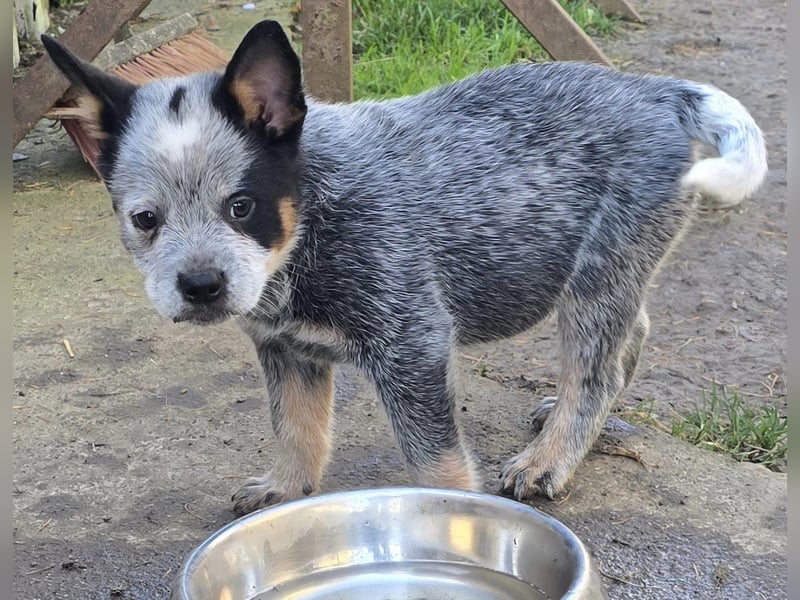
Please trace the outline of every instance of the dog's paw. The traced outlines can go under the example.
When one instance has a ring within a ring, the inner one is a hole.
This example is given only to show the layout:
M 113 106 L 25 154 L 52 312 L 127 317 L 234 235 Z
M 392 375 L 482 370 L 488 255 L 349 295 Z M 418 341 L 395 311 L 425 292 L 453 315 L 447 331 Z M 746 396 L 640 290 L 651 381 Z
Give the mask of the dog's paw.
M 242 516 L 268 506 L 277 504 L 301 497 L 305 490 L 300 493 L 293 493 L 276 484 L 270 476 L 264 477 L 253 477 L 249 479 L 233 494 L 231 499 L 234 503 L 233 511 L 236 516 Z
M 541 403 L 531 412 L 532 424 L 533 433 L 538 433 L 543 429 L 545 421 L 558 400 L 558 397 L 554 396 L 550 396 L 542 399 Z
M 544 460 L 536 450 L 535 442 L 524 451 L 507 462 L 500 475 L 501 482 L 499 490 L 501 494 L 510 496 L 520 501 L 530 499 L 536 496 L 544 496 L 552 500 L 562 493 L 570 475 L 557 462 Z

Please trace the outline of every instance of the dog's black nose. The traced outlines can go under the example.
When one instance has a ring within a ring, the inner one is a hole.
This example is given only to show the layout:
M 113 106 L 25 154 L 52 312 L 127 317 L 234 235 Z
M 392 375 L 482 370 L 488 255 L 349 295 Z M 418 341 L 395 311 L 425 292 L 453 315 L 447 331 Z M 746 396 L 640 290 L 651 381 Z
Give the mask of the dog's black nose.
M 178 285 L 185 299 L 195 304 L 209 304 L 217 300 L 223 294 L 225 283 L 224 273 L 216 270 L 208 270 L 178 275 Z

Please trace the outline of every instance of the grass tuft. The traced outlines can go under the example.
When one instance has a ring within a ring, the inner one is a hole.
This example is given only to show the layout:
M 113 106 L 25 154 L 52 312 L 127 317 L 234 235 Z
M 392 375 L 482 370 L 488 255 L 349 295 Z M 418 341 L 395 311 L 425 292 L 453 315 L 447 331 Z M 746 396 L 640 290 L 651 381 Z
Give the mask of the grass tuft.
M 779 469 L 786 459 L 788 426 L 786 417 L 782 416 L 776 407 L 762 407 L 755 409 L 744 404 L 740 395 L 734 391 L 729 393 L 724 389 L 713 386 L 709 396 L 704 395 L 702 403 L 698 410 L 674 423 L 672 427 L 672 434 L 695 445 L 728 454 L 740 462 L 758 463 L 772 469 Z
M 414 94 L 438 85 L 456 80 L 487 68 L 509 64 L 522 60 L 547 60 L 548 56 L 536 41 L 499 0 L 429 0 L 425 2 L 402 2 L 395 0 L 353 0 L 353 98 L 386 98 Z M 589 35 L 611 35 L 619 20 L 605 16 L 594 4 L 585 0 L 560 0 L 563 7 Z
M 654 398 L 639 401 L 636 406 L 620 408 L 614 410 L 614 416 L 622 419 L 632 425 L 650 425 L 659 429 L 669 431 L 654 414 Z

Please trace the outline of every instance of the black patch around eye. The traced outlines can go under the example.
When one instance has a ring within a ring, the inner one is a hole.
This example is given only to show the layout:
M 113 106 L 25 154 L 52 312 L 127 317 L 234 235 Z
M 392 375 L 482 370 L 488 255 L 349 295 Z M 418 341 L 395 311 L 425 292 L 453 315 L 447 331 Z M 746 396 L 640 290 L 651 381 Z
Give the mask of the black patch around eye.
M 284 231 L 280 209 L 281 203 L 296 197 L 299 139 L 294 136 L 286 136 L 278 140 L 268 139 L 263 130 L 259 132 L 252 127 L 246 126 L 241 108 L 225 86 L 224 78 L 220 75 L 211 94 L 211 104 L 223 119 L 248 141 L 256 157 L 242 179 L 240 195 L 254 199 L 253 208 L 245 219 L 238 220 L 229 218 L 230 203 L 226 202 L 223 207 L 223 216 L 232 228 L 252 238 L 265 248 L 273 249 L 284 242 L 288 233 Z
M 253 210 L 256 202 L 251 198 L 242 196 L 243 197 L 235 197 L 229 201 L 228 216 L 230 219 L 239 220 L 245 219 L 249 217 Z
M 180 85 L 174 92 L 171 98 L 169 103 L 169 107 L 170 111 L 176 115 L 179 115 L 181 104 L 186 92 L 186 88 Z
M 243 233 L 257 241 L 263 247 L 269 249 L 273 248 L 279 243 L 283 236 L 278 199 L 266 199 L 262 197 L 250 201 L 250 209 L 246 217 L 238 219 L 231 216 L 231 211 L 234 210 L 233 205 L 238 199 L 233 197 L 224 207 L 226 219 L 234 229 Z M 255 196 L 254 194 L 247 194 L 248 199 Z
M 289 143 L 263 145 L 254 139 L 249 138 L 258 156 L 243 176 L 240 192 L 231 197 L 225 204 L 225 216 L 231 227 L 247 235 L 259 243 L 263 248 L 274 249 L 285 244 L 291 232 L 283 228 L 294 228 L 296 220 L 294 201 L 296 194 L 298 166 L 295 152 L 288 150 Z M 254 203 L 247 217 L 240 220 L 232 219 L 229 214 L 230 203 L 240 197 L 253 199 Z M 282 213 L 286 213 L 287 224 L 282 222 Z

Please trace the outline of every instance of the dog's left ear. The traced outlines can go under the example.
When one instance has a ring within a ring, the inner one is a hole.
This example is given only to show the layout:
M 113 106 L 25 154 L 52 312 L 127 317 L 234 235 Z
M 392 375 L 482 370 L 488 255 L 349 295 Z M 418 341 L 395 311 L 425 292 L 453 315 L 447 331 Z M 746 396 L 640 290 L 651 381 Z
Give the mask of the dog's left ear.
M 299 135 L 307 109 L 302 88 L 300 62 L 280 24 L 275 21 L 265 20 L 254 26 L 245 36 L 226 69 L 224 83 L 228 91 L 241 109 L 245 122 L 250 126 L 263 130 L 269 138 L 277 139 Z
M 138 87 L 120 78 L 106 73 L 89 63 L 79 58 L 53 38 L 42 33 L 41 40 L 47 53 L 60 71 L 78 90 L 78 103 L 81 113 L 80 118 L 87 126 L 88 131 L 93 137 L 104 139 L 118 134 L 124 123 L 124 116 L 129 110 L 131 98 Z

